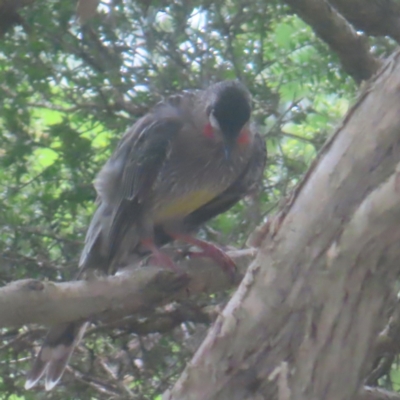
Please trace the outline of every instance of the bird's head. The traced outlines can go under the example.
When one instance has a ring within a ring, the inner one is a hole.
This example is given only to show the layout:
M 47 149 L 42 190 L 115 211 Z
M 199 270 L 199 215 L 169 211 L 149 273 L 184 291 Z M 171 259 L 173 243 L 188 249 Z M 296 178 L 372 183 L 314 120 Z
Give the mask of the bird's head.
M 234 146 L 240 143 L 245 143 L 250 140 L 249 122 L 251 114 L 251 100 L 249 92 L 242 84 L 237 81 L 225 81 L 215 84 L 209 88 L 210 94 L 209 98 L 210 100 L 206 110 L 209 121 L 205 129 L 205 134 L 209 136 L 220 137 L 224 143 L 225 153 L 228 158 Z

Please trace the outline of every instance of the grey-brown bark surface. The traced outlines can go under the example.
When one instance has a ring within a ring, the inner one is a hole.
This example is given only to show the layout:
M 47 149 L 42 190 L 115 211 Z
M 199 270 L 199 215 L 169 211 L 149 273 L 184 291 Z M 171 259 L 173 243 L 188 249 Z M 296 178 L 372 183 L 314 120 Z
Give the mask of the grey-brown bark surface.
M 356 398 L 356 400 L 400 400 L 400 395 L 397 393 L 390 392 L 386 390 L 376 388 L 366 387 L 361 390 L 359 394 Z
M 329 141 L 284 210 L 272 221 L 259 253 L 238 290 L 214 325 L 206 339 L 172 390 L 164 394 L 163 400 L 264 398 L 270 400 L 319 400 L 324 399 L 347 400 L 356 397 L 370 362 L 370 351 L 385 320 L 384 310 L 391 298 L 393 281 L 399 271 L 400 245 L 400 55 L 398 52 L 385 66 L 349 112 L 343 123 Z
M 132 314 L 153 310 L 158 306 L 174 300 L 184 300 L 191 296 L 206 292 L 211 293 L 221 291 L 230 287 L 233 283 L 231 279 L 221 268 L 208 258 L 195 258 L 188 260 L 181 260 L 182 275 L 169 270 L 152 267 L 127 269 L 118 275 L 85 281 L 78 281 L 58 283 L 29 279 L 16 281 L 0 289 L 0 328 L 4 327 L 19 326 L 30 323 L 36 323 L 51 325 L 87 318 L 106 321 L 114 321 Z M 228 252 L 237 265 L 237 280 L 243 274 L 254 254 L 252 249 Z

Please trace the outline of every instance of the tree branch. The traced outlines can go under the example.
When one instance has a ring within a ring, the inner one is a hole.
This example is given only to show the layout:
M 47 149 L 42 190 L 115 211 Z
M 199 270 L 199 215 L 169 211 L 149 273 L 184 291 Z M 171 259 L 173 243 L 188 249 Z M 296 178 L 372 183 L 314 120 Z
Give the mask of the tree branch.
M 152 309 L 169 301 L 183 299 L 198 293 L 220 291 L 228 288 L 233 285 L 226 273 L 210 259 L 202 258 L 195 258 L 181 261 L 183 274 L 178 274 L 172 271 L 148 266 L 148 267 L 128 269 L 116 276 L 85 281 L 58 283 L 27 279 L 14 282 L 0 289 L 0 327 L 19 326 L 30 323 L 49 325 L 80 319 L 98 319 L 108 321 L 112 321 L 122 317 Z M 228 253 L 235 261 L 238 267 L 238 273 L 235 280 L 239 281 L 241 273 L 245 271 L 254 253 L 252 249 L 237 251 L 232 251 Z
M 198 307 L 188 307 L 185 303 L 168 312 L 162 309 L 158 312 L 152 313 L 145 318 L 141 315 L 134 315 L 102 325 L 94 327 L 88 330 L 85 336 L 117 327 L 125 334 L 128 332 L 143 336 L 153 333 L 162 333 L 169 332 L 184 322 L 191 322 L 207 324 L 214 322 L 222 308 L 218 306 Z
M 389 36 L 398 42 L 400 42 L 400 5 L 397 1 L 389 0 L 328 0 L 344 17 L 358 29 L 364 31 L 366 34 L 376 36 Z
M 400 394 L 377 388 L 369 387 L 364 387 L 360 392 L 356 398 L 356 400 L 400 400 Z
M 344 69 L 355 81 L 359 83 L 370 78 L 378 69 L 381 65 L 379 60 L 370 53 L 367 39 L 363 36 L 358 34 L 346 20 L 325 0 L 285 0 L 299 17 L 312 27 L 317 36 L 327 43 L 332 50 L 337 54 L 342 64 Z
M 8 31 L 15 26 L 20 25 L 24 26 L 24 21 L 20 15 L 19 10 L 24 7 L 26 7 L 34 3 L 35 0 L 4 0 L 0 2 L 0 38 Z
M 371 364 L 371 352 L 378 334 L 386 322 L 384 311 L 392 298 L 393 284 L 399 271 L 400 245 L 400 204 L 399 200 L 400 184 L 400 53 L 396 53 L 348 113 L 341 126 L 323 148 L 318 158 L 285 208 L 270 224 L 257 257 L 249 269 L 239 288 L 217 320 L 207 337 L 173 388 L 163 396 L 163 400 L 222 399 L 239 400 L 258 396 L 272 400 L 283 398 L 302 400 L 328 399 L 343 400 L 354 399 Z

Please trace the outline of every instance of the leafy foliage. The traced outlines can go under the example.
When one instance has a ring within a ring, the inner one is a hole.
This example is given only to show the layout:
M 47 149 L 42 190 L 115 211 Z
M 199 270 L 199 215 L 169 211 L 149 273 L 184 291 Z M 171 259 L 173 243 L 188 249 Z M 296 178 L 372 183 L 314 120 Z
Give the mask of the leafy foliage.
M 55 0 L 48 2 L 36 1 L 20 11 L 24 24 L 8 31 L 0 40 L 0 226 L 1 282 L 5 283 L 27 277 L 57 280 L 71 279 L 74 275 L 85 232 L 94 209 L 95 196 L 92 181 L 126 128 L 163 96 L 183 89 L 204 87 L 217 80 L 239 78 L 245 82 L 254 96 L 254 121 L 261 133 L 266 136 L 269 156 L 263 187 L 256 201 L 245 201 L 212 221 L 202 233 L 221 243 L 242 246 L 253 227 L 275 210 L 305 172 L 329 133 L 346 111 L 355 93 L 355 87 L 350 78 L 342 73 L 335 56 L 314 35 L 311 29 L 278 2 L 232 0 L 220 2 L 196 1 L 102 2 L 96 16 L 82 27 L 76 22 L 74 2 Z M 133 398 L 156 399 L 178 375 L 204 335 L 207 325 L 184 322 L 169 332 L 160 332 L 155 328 L 143 334 L 129 326 L 114 328 L 93 327 L 74 358 L 62 384 L 51 394 L 22 391 L 23 380 L 36 344 L 45 331 L 40 326 L 1 331 L 0 398 L 18 399 Z M 191 307 L 199 314 L 203 308 L 226 300 L 225 294 L 203 299 Z

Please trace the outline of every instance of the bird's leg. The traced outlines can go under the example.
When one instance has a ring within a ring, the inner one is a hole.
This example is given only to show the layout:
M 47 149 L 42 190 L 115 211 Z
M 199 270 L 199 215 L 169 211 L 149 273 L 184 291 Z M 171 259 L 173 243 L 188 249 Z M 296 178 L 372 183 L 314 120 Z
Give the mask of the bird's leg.
M 176 272 L 180 270 L 172 259 L 167 254 L 162 252 L 158 248 L 154 243 L 152 237 L 147 239 L 142 239 L 141 242 L 142 246 L 148 250 L 152 253 L 151 259 L 151 263 L 154 265 L 168 268 Z
M 180 234 L 168 232 L 168 236 L 169 235 L 176 240 L 182 241 L 197 247 L 201 249 L 201 252 L 194 252 L 190 253 L 191 256 L 198 257 L 208 257 L 212 259 L 221 266 L 222 269 L 231 277 L 233 277 L 236 271 L 236 266 L 232 259 L 224 252 L 221 248 L 214 244 L 191 236 L 186 234 Z

